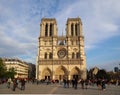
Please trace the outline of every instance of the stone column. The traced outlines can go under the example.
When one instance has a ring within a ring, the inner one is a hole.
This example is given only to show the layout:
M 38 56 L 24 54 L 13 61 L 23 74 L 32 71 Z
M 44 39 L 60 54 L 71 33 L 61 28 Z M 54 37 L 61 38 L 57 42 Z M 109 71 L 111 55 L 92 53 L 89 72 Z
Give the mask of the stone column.
M 68 80 L 70 80 L 70 71 L 68 71 Z
M 39 74 L 38 76 L 39 67 L 38 69 L 39 65 L 39 61 L 38 63 L 39 58 L 38 57 L 40 56 L 37 56 L 36 59 L 36 79 L 38 79 Z
M 68 36 L 71 36 L 71 29 L 70 28 L 71 24 L 69 22 L 68 24 L 68 29 L 67 33 L 68 31 Z
M 39 73 L 38 77 L 40 77 L 37 79 L 41 80 L 42 78 L 42 74 L 40 70 Z
M 50 36 L 50 23 L 48 23 L 48 31 L 47 29 L 48 35 L 46 36 Z
M 56 24 L 53 24 L 53 36 L 56 36 L 57 35 L 56 31 L 57 32 L 56 28 Z
M 75 36 L 75 23 L 73 23 L 73 36 Z
M 75 26 L 76 30 L 75 28 L 76 32 L 75 30 L 76 33 L 76 36 L 79 36 L 78 29 L 78 24 L 76 22 Z
M 40 24 L 40 36 L 42 36 L 42 24 Z
M 44 37 L 45 35 L 45 24 L 43 24 L 43 28 L 42 29 Z
M 41 23 L 40 26 L 40 36 L 45 36 L 45 31 L 44 33 L 45 27 L 43 23 Z
M 79 23 L 79 35 L 82 36 L 82 25 L 83 24 Z
M 56 72 L 52 71 L 52 80 L 56 79 L 55 78 L 55 73 Z
M 80 27 L 78 23 L 77 26 L 77 31 L 78 37 L 80 35 L 79 30 Z

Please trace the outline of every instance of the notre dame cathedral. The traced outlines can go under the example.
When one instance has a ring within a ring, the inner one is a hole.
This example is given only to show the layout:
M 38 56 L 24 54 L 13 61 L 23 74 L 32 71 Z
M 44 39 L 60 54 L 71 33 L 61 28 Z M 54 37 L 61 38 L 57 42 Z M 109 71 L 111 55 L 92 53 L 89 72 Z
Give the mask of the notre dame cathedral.
M 76 77 L 79 79 L 86 79 L 86 56 L 84 50 L 84 38 L 82 32 L 82 23 L 80 18 L 79 17 L 77 18 L 69 18 L 67 19 L 66 28 L 66 35 L 64 36 L 58 36 L 58 32 L 56 19 L 54 18 L 42 18 L 40 26 L 40 33 L 38 46 L 38 50 L 36 64 L 36 79 L 40 80 L 43 79 L 62 80 L 63 78 L 67 78 L 70 80 L 75 77 Z

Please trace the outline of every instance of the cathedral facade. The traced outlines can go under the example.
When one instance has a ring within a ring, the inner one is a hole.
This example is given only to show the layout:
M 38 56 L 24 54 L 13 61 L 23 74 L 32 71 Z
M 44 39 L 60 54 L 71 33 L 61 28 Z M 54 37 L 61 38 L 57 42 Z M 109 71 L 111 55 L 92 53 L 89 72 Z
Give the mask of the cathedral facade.
M 42 18 L 40 26 L 40 33 L 38 46 L 38 50 L 36 64 L 36 79 L 40 80 L 43 79 L 61 80 L 65 78 L 68 78 L 69 80 L 75 77 L 76 77 L 79 79 L 86 79 L 86 58 L 84 50 L 84 38 L 82 32 L 82 23 L 80 18 L 69 18 L 67 19 L 66 28 L 66 35 L 64 36 L 58 36 L 58 32 L 56 19 L 52 18 Z

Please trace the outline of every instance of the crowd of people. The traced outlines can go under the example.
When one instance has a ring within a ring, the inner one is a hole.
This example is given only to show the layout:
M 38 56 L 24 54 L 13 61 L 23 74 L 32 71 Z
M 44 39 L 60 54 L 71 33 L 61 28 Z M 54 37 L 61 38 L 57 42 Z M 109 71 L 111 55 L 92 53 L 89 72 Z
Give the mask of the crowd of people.
M 11 88 L 11 83 L 13 83 L 12 87 L 13 85 L 12 90 L 15 91 L 16 89 L 17 88 L 21 90 L 25 90 L 25 86 L 26 80 L 24 79 L 13 79 L 9 78 L 7 81 L 7 87 L 10 88 Z
M 90 86 L 95 86 L 95 84 L 98 88 L 98 90 L 106 90 L 106 83 L 107 85 L 114 84 L 112 82 L 104 79 L 96 79 L 92 80 L 88 79 L 84 80 L 83 79 L 79 79 L 75 77 L 76 78 L 74 78 L 71 80 L 67 79 L 69 78 L 65 78 L 62 80 L 49 80 L 51 79 L 42 80 L 38 81 L 40 80 L 33 80 L 35 81 L 31 80 L 35 83 L 37 83 L 37 85 L 42 83 L 46 83 L 47 85 L 53 83 L 53 84 L 56 83 L 60 83 L 58 84 L 63 85 L 64 88 L 68 88 L 71 87 L 75 89 L 77 89 L 79 84 L 80 86 L 81 84 L 81 89 L 86 89 L 87 91 L 89 85 Z M 117 80 L 115 85 L 120 86 L 120 80 Z
M 96 79 L 92 80 L 88 79 L 84 80 L 83 79 L 79 79 L 76 77 L 74 77 L 74 78 L 70 80 L 67 78 L 66 78 L 59 80 L 54 80 L 48 79 L 44 80 L 46 79 L 40 80 L 36 80 L 35 78 L 28 80 L 24 79 L 20 79 L 16 78 L 14 79 L 8 78 L 6 81 L 8 90 L 10 88 L 12 88 L 13 92 L 14 90 L 15 92 L 16 88 L 21 90 L 25 90 L 25 86 L 27 81 L 28 83 L 31 82 L 33 84 L 38 84 L 36 85 L 40 84 L 44 84 L 43 83 L 47 85 L 52 84 L 59 83 L 62 87 L 62 84 L 64 88 L 68 88 L 71 87 L 75 89 L 79 88 L 78 87 L 78 84 L 81 85 L 81 89 L 86 89 L 87 91 L 88 87 L 88 86 L 92 86 L 96 85 L 97 86 L 99 90 L 106 90 L 106 84 L 109 85 L 109 84 L 113 84 L 113 82 L 105 80 L 106 79 Z M 115 84 L 115 85 L 120 86 L 120 80 L 117 80 Z
M 77 89 L 77 85 L 80 84 L 81 84 L 81 89 L 86 89 L 87 91 L 88 87 L 88 86 L 92 86 L 96 85 L 98 88 L 98 90 L 106 90 L 106 85 L 114 84 L 112 82 L 104 79 L 93 79 L 95 80 L 86 79 L 86 80 L 74 78 L 72 80 L 64 79 L 63 78 L 64 88 L 69 88 L 69 84 L 70 86 L 72 83 L 72 87 L 76 89 Z M 120 80 L 117 80 L 115 84 L 116 86 L 120 86 Z

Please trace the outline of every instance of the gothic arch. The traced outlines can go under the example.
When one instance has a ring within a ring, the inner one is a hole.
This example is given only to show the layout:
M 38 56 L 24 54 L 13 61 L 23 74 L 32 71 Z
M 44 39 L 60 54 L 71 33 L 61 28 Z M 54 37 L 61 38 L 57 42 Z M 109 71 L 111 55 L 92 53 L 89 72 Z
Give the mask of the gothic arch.
M 79 78 L 81 77 L 80 69 L 76 66 L 72 68 L 70 72 L 71 79 L 72 78 L 76 77 Z
M 52 78 L 52 74 L 51 70 L 47 67 L 42 71 L 42 77 L 43 79 Z
M 63 66 L 58 66 L 60 67 L 56 68 L 55 73 L 55 78 L 59 80 L 65 78 L 69 77 L 68 76 L 68 70 Z

